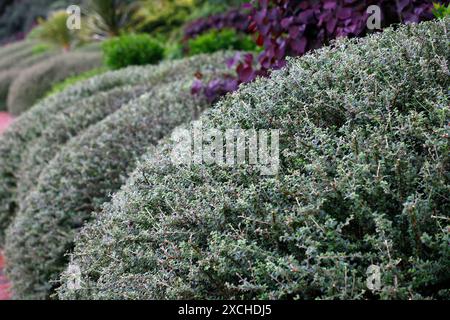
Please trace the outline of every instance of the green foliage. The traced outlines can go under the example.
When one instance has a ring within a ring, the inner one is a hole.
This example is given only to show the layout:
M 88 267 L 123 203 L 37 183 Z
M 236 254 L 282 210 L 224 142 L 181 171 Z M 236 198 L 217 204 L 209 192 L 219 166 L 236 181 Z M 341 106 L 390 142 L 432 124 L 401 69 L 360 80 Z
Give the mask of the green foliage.
M 7 103 L 9 112 L 15 115 L 19 115 L 29 109 L 35 103 L 44 96 L 47 91 L 51 89 L 53 85 L 69 77 L 71 77 L 92 69 L 97 68 L 101 65 L 102 58 L 100 54 L 96 53 L 83 53 L 73 52 L 59 55 L 41 62 L 23 70 L 10 86 Z
M 77 51 L 82 52 L 97 52 L 102 51 L 102 42 L 98 41 L 94 42 L 86 43 L 83 43 L 79 48 L 78 46 Z
M 207 17 L 216 14 L 222 13 L 232 8 L 237 8 L 243 4 L 250 2 L 247 0 L 199 0 L 195 8 L 192 12 L 187 19 L 187 21 L 198 20 L 196 19 Z
M 129 35 L 123 35 L 117 38 L 113 38 L 104 42 L 103 48 L 105 64 L 112 69 L 118 69 L 133 65 L 138 65 L 155 64 L 162 60 L 164 53 L 164 48 L 156 41 L 144 34 L 131 34 Z
M 54 84 L 50 90 L 43 97 L 47 97 L 54 94 L 59 93 L 63 91 L 70 86 L 82 81 L 93 77 L 101 74 L 107 71 L 107 69 L 103 67 L 99 67 L 101 68 L 96 68 L 71 77 L 67 78 L 61 82 Z
M 51 51 L 49 51 L 47 46 L 37 44 L 33 41 L 23 41 L 0 48 L 0 110 L 5 110 L 7 107 L 7 101 L 11 84 L 20 74 L 23 70 L 41 62 L 53 56 L 55 54 Z
M 209 105 L 205 98 L 197 98 L 191 95 L 192 74 L 199 70 L 207 78 L 216 77 L 218 72 L 223 72 L 225 60 L 233 55 L 216 54 L 171 62 L 164 65 L 163 73 L 157 73 L 158 67 L 149 67 L 148 73 L 152 72 L 151 81 L 146 82 L 150 91 L 124 105 L 117 111 L 79 134 L 67 142 L 50 162 L 44 161 L 37 183 L 31 184 L 34 188 L 22 193 L 25 198 L 20 198 L 19 211 L 6 242 L 7 253 L 10 266 L 9 275 L 13 282 L 13 292 L 17 297 L 38 298 L 46 298 L 56 285 L 53 281 L 65 267 L 67 261 L 64 257 L 65 252 L 71 245 L 76 231 L 90 215 L 93 210 L 109 199 L 111 193 L 118 189 L 129 171 L 133 169 L 140 155 L 175 127 L 197 116 Z M 47 239 L 43 242 L 34 236 L 41 235 Z M 27 158 L 34 161 L 36 153 Z M 29 265 L 26 261 L 33 261 L 34 266 Z M 45 256 L 38 253 L 46 252 Z M 43 263 L 37 262 L 42 258 Z M 21 266 L 13 269 L 14 265 Z M 45 140 L 39 141 L 45 144 Z
M 4 58 L 3 57 L 15 54 L 15 53 L 20 52 L 24 50 L 28 50 L 37 44 L 36 41 L 31 40 L 27 40 L 25 41 L 20 41 L 9 44 L 8 45 L 0 46 L 0 57 Z
M 195 7 L 196 1 L 194 0 L 144 0 L 139 4 L 141 4 L 134 17 L 139 23 L 137 28 L 143 32 L 147 32 L 153 35 L 158 34 L 163 34 L 167 36 L 177 32 L 179 27 L 181 27 Z
M 252 51 L 257 50 L 257 46 L 255 42 L 252 37 L 247 35 L 239 34 L 235 31 L 230 29 L 224 29 L 219 31 L 215 30 L 212 30 L 197 37 L 193 39 L 189 40 L 188 44 L 189 50 L 189 55 L 194 55 L 202 53 L 211 53 L 222 50 Z
M 31 41 L 24 41 L 10 46 L 2 47 L 0 51 L 0 70 L 5 70 L 15 68 L 17 68 L 17 64 L 22 62 L 25 59 L 27 59 L 33 56 L 33 49 L 36 43 L 37 42 Z
M 18 206 L 16 198 L 17 186 L 17 175 L 25 152 L 42 134 L 45 129 L 52 123 L 52 118 L 48 115 L 58 114 L 68 106 L 102 91 L 107 91 L 118 87 L 145 83 L 149 85 L 157 83 L 160 78 L 167 77 L 174 77 L 178 74 L 185 72 L 185 65 L 182 60 L 174 62 L 170 61 L 153 67 L 130 67 L 116 71 L 112 71 L 77 84 L 68 88 L 62 92 L 45 98 L 28 111 L 16 119 L 13 123 L 0 137 L 0 245 L 4 245 L 4 232 L 14 217 Z M 173 69 L 168 66 L 173 65 Z
M 183 58 L 184 54 L 183 46 L 177 42 L 170 42 L 166 44 L 164 50 L 164 58 L 170 60 Z
M 150 149 L 126 184 L 78 236 L 71 264 L 81 271 L 81 290 L 73 289 L 66 285 L 73 277 L 70 267 L 63 275 L 59 298 L 104 299 L 397 299 L 448 298 L 449 233 L 448 170 L 449 67 L 448 24 L 447 20 L 398 27 L 363 39 L 339 39 L 332 48 L 324 48 L 301 58 L 289 59 L 286 67 L 271 74 L 270 78 L 258 78 L 222 100 L 202 117 L 203 128 L 280 129 L 280 168 L 277 176 L 263 176 L 257 167 L 250 165 L 227 167 L 210 164 L 179 166 L 172 163 L 170 155 L 175 145 L 167 138 L 156 150 Z M 373 264 L 381 267 L 381 288 L 373 293 L 366 286 L 368 267 Z
M 57 10 L 65 10 L 70 5 L 79 5 L 82 0 L 22 0 L 18 1 L 2 0 L 0 6 L 0 11 L 4 2 L 13 2 L 5 7 L 2 15 L 0 12 L 0 43 L 4 40 L 13 39 L 17 35 L 23 35 L 34 27 L 36 20 L 40 17 L 46 17 L 48 13 Z
M 134 22 L 132 18 L 136 8 L 132 3 L 134 1 L 126 0 L 85 0 L 84 3 L 87 12 L 86 24 L 92 37 L 97 39 L 100 38 L 114 37 L 119 35 L 123 32 L 132 31 L 134 27 Z
M 47 20 L 40 19 L 39 26 L 36 32 L 36 37 L 40 40 L 57 47 L 61 48 L 65 51 L 69 51 L 73 47 L 76 37 L 74 31 L 67 28 L 67 20 L 69 16 L 65 11 L 58 11 L 53 13 L 49 16 Z
M 50 49 L 49 45 L 45 44 L 36 44 L 32 49 L 33 56 L 34 55 L 40 55 L 40 54 L 48 52 Z
M 45 129 L 41 136 L 34 141 L 24 152 L 20 168 L 16 175 L 19 181 L 16 192 L 19 199 L 25 198 L 34 187 L 36 182 L 41 174 L 41 170 L 46 166 L 69 140 L 81 133 L 88 127 L 95 124 L 114 112 L 118 111 L 121 107 L 150 89 L 143 85 L 125 86 L 112 89 L 105 92 L 99 92 L 88 98 L 82 99 L 58 113 L 54 115 L 49 116 L 51 122 Z
M 447 6 L 444 4 L 434 3 L 434 6 L 433 13 L 437 18 L 442 19 L 446 17 L 450 16 L 450 4 L 447 5 Z
M 183 74 L 192 74 L 204 64 L 212 64 L 212 61 L 220 65 L 221 61 L 226 59 L 219 56 L 214 56 L 210 59 L 201 56 L 189 60 L 187 64 L 185 60 L 169 61 L 150 67 L 130 67 L 116 71 L 111 71 L 88 80 L 76 84 L 59 93 L 42 100 L 27 112 L 18 117 L 13 123 L 0 137 L 0 245 L 4 245 L 4 232 L 14 218 L 18 207 L 17 196 L 17 172 L 21 171 L 20 167 L 26 150 L 34 145 L 35 140 L 41 137 L 45 129 L 52 123 L 52 119 L 49 115 L 57 114 L 79 101 L 102 91 L 107 91 L 119 87 L 129 85 L 146 84 L 150 86 L 155 85 L 163 78 L 174 79 Z
M 14 68 L 16 69 L 25 70 L 28 68 L 45 61 L 57 56 L 58 56 L 59 53 L 52 51 L 47 51 L 40 54 L 33 54 L 23 58 L 22 60 L 14 64 Z

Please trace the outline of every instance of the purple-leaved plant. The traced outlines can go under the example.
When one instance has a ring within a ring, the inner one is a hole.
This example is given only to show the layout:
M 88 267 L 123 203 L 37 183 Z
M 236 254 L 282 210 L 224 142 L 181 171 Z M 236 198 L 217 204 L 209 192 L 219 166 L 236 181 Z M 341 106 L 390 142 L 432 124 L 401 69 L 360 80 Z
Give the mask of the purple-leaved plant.
M 381 28 L 397 23 L 413 23 L 433 19 L 433 2 L 448 4 L 449 0 L 441 1 L 419 0 L 255 0 L 243 6 L 243 10 L 250 10 L 248 30 L 256 35 L 255 38 L 258 45 L 264 48 L 257 58 L 257 65 L 254 61 L 252 54 L 239 54 L 229 63 L 229 67 L 235 67 L 236 77 L 227 75 L 226 78 L 214 80 L 210 83 L 203 83 L 198 79 L 194 82 L 193 93 L 205 93 L 213 101 L 227 92 L 236 90 L 240 84 L 252 81 L 258 76 L 266 76 L 270 70 L 282 68 L 285 64 L 287 56 L 300 56 L 311 50 L 319 48 L 330 43 L 330 41 L 339 37 L 360 37 L 374 31 L 367 28 L 367 22 L 369 15 L 367 8 L 372 5 L 378 5 L 381 10 Z

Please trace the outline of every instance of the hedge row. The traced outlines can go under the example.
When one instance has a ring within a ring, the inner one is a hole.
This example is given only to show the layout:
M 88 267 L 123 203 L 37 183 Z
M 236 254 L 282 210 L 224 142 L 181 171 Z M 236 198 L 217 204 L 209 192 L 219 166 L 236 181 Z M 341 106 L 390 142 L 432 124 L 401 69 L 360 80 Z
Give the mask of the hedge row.
M 36 44 L 34 41 L 21 41 L 8 46 L 0 47 L 0 70 L 6 70 L 12 68 L 19 62 L 29 57 L 33 56 L 33 49 Z
M 273 73 L 270 78 L 257 80 L 224 99 L 201 118 L 204 128 L 280 129 L 280 168 L 277 176 L 262 177 L 258 168 L 248 165 L 232 168 L 209 165 L 176 166 L 170 162 L 171 143 L 167 143 L 148 153 L 126 184 L 79 234 L 69 268 L 63 274 L 58 298 L 103 299 L 279 299 L 450 298 L 448 286 L 448 269 L 450 258 L 448 223 L 450 207 L 447 197 L 449 185 L 448 124 L 449 115 L 449 19 L 443 21 L 404 26 L 359 40 L 340 40 L 331 48 L 325 48 L 300 58 L 290 59 L 286 67 Z M 370 264 L 381 267 L 381 290 L 372 292 L 366 287 L 367 271 Z M 81 270 L 81 290 L 68 286 L 77 276 L 77 270 Z
M 51 280 L 57 280 L 60 272 L 64 270 L 67 261 L 63 256 L 73 245 L 73 239 L 77 231 L 92 212 L 97 210 L 123 183 L 128 170 L 132 170 L 137 159 L 145 151 L 147 146 L 155 143 L 177 126 L 198 116 L 208 105 L 206 99 L 195 99 L 190 92 L 193 77 L 187 74 L 186 79 L 154 87 L 151 91 L 140 97 L 70 141 L 52 161 L 43 169 L 36 188 L 25 199 L 20 199 L 20 208 L 17 219 L 12 224 L 7 235 L 5 248 L 10 267 L 8 275 L 13 283 L 13 289 L 15 296 L 23 298 L 47 298 L 56 284 Z M 26 262 L 33 261 L 32 265 Z
M 19 41 L 6 45 L 0 46 L 0 55 L 3 57 L 7 55 L 13 54 L 13 53 L 22 51 L 26 48 L 30 48 L 37 44 L 33 41 Z
M 151 86 L 165 81 L 170 82 L 175 81 L 189 74 L 193 74 L 200 69 L 208 71 L 222 66 L 230 54 L 217 53 L 213 55 L 201 55 L 189 59 L 164 62 L 156 66 L 138 67 L 133 67 L 106 73 L 75 85 L 60 93 L 46 98 L 15 120 L 13 124 L 0 137 L 0 244 L 4 243 L 4 232 L 14 217 L 17 208 L 16 197 L 17 178 L 24 151 L 33 144 L 51 122 L 52 118 L 48 115 L 57 114 L 75 102 L 100 92 L 127 85 L 145 84 Z
M 15 115 L 18 115 L 29 109 L 39 99 L 55 84 L 67 78 L 98 67 L 102 65 L 102 57 L 100 53 L 78 53 L 74 52 L 60 55 L 50 59 L 48 59 L 22 71 L 10 86 L 7 103 L 9 112 Z
M 18 75 L 20 73 L 20 69 L 10 69 L 8 70 L 0 71 L 0 111 L 5 111 L 7 110 L 7 106 L 6 102 L 10 86 L 13 81 Z
M 23 70 L 41 62 L 54 56 L 54 53 L 50 52 L 31 56 L 15 63 L 14 64 L 14 68 L 9 69 L 0 71 L 0 110 L 7 110 L 7 101 L 10 87 L 14 80 L 19 77 L 20 74 Z
M 36 54 L 26 57 L 23 59 L 14 63 L 14 68 L 26 69 L 27 68 L 31 67 L 36 64 L 37 64 L 46 60 L 57 56 L 57 53 L 50 51 L 49 52 L 45 52 L 37 54 Z
M 146 86 L 141 85 L 133 87 L 126 86 L 99 93 L 89 98 L 84 99 L 78 102 L 52 117 L 51 123 L 45 130 L 40 138 L 36 139 L 33 143 L 23 154 L 23 160 L 18 174 L 17 198 L 21 199 L 26 197 L 36 184 L 42 170 L 52 159 L 66 142 L 80 133 L 90 126 L 100 121 L 117 110 L 131 100 L 135 99 L 149 89 Z
M 30 41 L 23 41 L 4 47 L 0 47 L 0 110 L 5 111 L 7 108 L 7 99 L 10 86 L 20 73 L 20 71 L 44 60 L 49 58 L 55 54 L 51 52 L 46 52 L 38 54 L 33 54 L 33 48 L 36 42 Z
M 77 48 L 77 51 L 82 52 L 98 52 L 102 50 L 102 42 L 100 41 L 98 42 L 93 42 L 85 44 L 82 46 Z

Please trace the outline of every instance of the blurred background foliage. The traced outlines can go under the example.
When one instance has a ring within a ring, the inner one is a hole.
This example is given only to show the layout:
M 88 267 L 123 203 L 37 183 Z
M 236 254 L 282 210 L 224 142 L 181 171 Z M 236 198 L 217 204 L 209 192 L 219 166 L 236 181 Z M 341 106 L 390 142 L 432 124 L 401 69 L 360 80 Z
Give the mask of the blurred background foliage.
M 39 25 L 40 20 L 50 18 L 54 11 L 65 10 L 68 6 L 73 4 L 81 6 L 83 13 L 83 24 L 95 39 L 101 39 L 112 36 L 116 36 L 124 32 L 144 32 L 173 39 L 182 33 L 181 27 L 187 22 L 218 13 L 222 13 L 233 7 L 238 7 L 247 1 L 243 0 L 108 0 L 2 0 L 0 4 L 0 44 L 22 39 L 34 28 Z
M 85 26 L 91 34 L 94 39 L 101 39 L 120 35 L 120 33 L 134 30 L 136 26 L 135 12 L 141 4 L 139 2 L 126 0 L 84 0 L 82 9 L 85 17 Z
M 166 58 L 179 58 L 192 53 L 185 38 L 185 26 L 196 21 L 206 20 L 215 15 L 225 16 L 229 10 L 239 8 L 246 0 L 73 0 L 66 0 L 54 1 L 40 0 L 32 1 L 26 0 L 20 1 L 4 0 L 0 7 L 0 44 L 25 38 L 38 40 L 51 47 L 69 51 L 75 47 L 86 43 L 100 41 L 125 34 L 138 33 L 146 33 L 165 45 Z M 66 24 L 67 14 L 64 10 L 71 4 L 80 5 L 82 12 L 82 29 L 75 32 L 67 29 Z M 216 24 L 220 24 L 220 17 L 213 22 L 203 23 L 201 31 L 217 28 Z M 236 49 L 236 43 L 244 43 L 241 36 L 236 32 L 236 39 L 230 39 L 231 46 Z M 221 44 L 215 47 L 222 49 L 230 46 Z M 201 49 L 196 45 L 195 53 L 202 53 Z M 211 52 L 211 47 L 205 48 L 206 52 Z
M 94 76 L 109 69 L 118 69 L 133 65 L 155 64 L 164 59 L 178 59 L 203 53 L 212 53 L 216 51 L 229 49 L 254 52 L 258 49 L 252 36 L 247 32 L 248 22 L 247 13 L 242 13 L 241 6 L 247 0 L 57 0 L 0 0 L 0 109 L 14 109 L 11 88 L 16 87 L 17 78 L 31 86 L 38 75 L 44 83 L 48 78 L 53 80 L 35 90 L 37 99 L 59 92 L 67 86 Z M 54 65 L 73 56 L 72 52 L 78 56 L 83 55 L 87 57 L 94 53 L 102 56 L 103 65 L 95 63 L 92 70 L 84 70 L 83 59 L 78 59 L 73 71 L 53 77 L 49 74 L 55 70 Z M 81 30 L 71 30 L 67 29 L 67 8 L 71 5 L 79 5 L 81 10 Z M 20 110 L 24 110 L 28 107 L 25 103 Z
M 56 11 L 51 13 L 47 20 L 40 18 L 38 19 L 39 27 L 35 31 L 35 36 L 40 39 L 45 43 L 61 48 L 65 51 L 69 51 L 76 40 L 75 41 L 76 37 L 73 31 L 69 29 L 66 25 L 69 15 L 64 10 Z M 33 49 L 36 51 L 39 47 L 37 46 Z
M 149 1 L 140 1 L 140 7 L 134 17 L 135 19 L 139 21 L 138 25 L 138 29 L 145 32 L 154 33 L 171 34 L 175 29 L 180 27 L 188 18 L 190 14 L 194 11 L 198 1 L 194 0 L 153 0 Z
M 274 33 L 266 32 L 266 39 L 260 35 L 271 28 L 279 29 L 282 24 L 282 17 L 261 19 L 258 32 L 254 32 L 249 16 L 264 16 L 268 12 L 258 11 L 258 7 L 250 9 L 242 5 L 249 0 L 60 0 L 56 1 L 42 0 L 2 0 L 0 7 L 0 44 L 16 42 L 5 47 L 0 61 L 0 105 L 6 106 L 5 100 L 16 76 L 42 62 L 45 66 L 46 60 L 68 52 L 77 51 L 102 55 L 103 66 L 95 65 L 96 69 L 117 69 L 132 65 L 153 64 L 165 59 L 178 59 L 204 53 L 208 54 L 221 50 L 234 50 L 249 53 L 236 58 L 229 71 L 238 73 L 239 83 L 250 81 L 260 72 L 253 68 L 256 61 L 266 68 L 273 67 L 275 59 L 273 55 L 280 55 L 281 59 L 290 54 L 284 48 L 278 48 L 284 35 L 294 34 L 292 39 L 285 43 L 296 48 L 308 49 L 301 45 L 302 38 L 297 36 L 286 27 L 284 32 L 277 32 L 277 41 L 270 40 Z M 68 15 L 66 8 L 73 3 L 81 7 L 81 30 L 68 30 L 66 23 Z M 307 24 L 310 31 L 307 35 L 310 46 L 316 41 L 319 47 L 323 45 L 318 32 L 324 28 L 319 21 Z M 419 22 L 420 14 L 415 12 L 422 12 L 425 1 L 420 1 L 403 9 Z M 223 87 L 235 88 L 237 81 L 231 76 L 226 80 L 213 83 L 220 94 Z M 436 4 L 433 11 L 435 16 L 440 17 L 448 15 L 449 9 L 448 5 Z M 85 79 L 84 75 L 71 74 L 70 83 Z M 317 5 L 321 1 L 305 0 L 304 5 Z M 293 6 L 299 3 L 293 0 L 289 2 Z M 285 21 L 294 21 L 292 16 Z M 332 15 L 327 18 L 332 20 Z
M 81 4 L 82 0 L 12 0 L 0 0 L 0 44 L 23 38 L 37 23 L 38 17 L 45 18 L 50 12 L 67 8 L 69 5 L 73 4 L 77 5 Z

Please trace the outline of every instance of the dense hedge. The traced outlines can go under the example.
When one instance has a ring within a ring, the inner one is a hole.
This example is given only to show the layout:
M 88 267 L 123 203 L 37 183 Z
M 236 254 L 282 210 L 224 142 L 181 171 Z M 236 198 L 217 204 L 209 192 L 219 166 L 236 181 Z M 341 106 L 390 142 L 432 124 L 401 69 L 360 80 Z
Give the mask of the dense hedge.
M 101 66 L 102 62 L 102 57 L 100 53 L 77 53 L 73 53 L 63 54 L 41 62 L 22 71 L 19 76 L 11 85 L 7 101 L 8 109 L 12 114 L 17 115 L 29 109 L 40 98 L 56 83 L 61 81 L 68 77 L 73 76 L 97 67 Z
M 18 75 L 20 73 L 20 69 L 8 69 L 10 70 L 0 71 L 0 111 L 5 111 L 7 110 L 7 106 L 6 102 L 10 86 L 13 81 Z
M 27 47 L 32 47 L 37 43 L 30 41 L 19 41 L 6 45 L 0 46 L 0 55 L 2 58 L 15 52 L 20 51 Z
M 79 47 L 75 50 L 82 52 L 97 52 L 102 50 L 102 42 L 100 41 L 96 42 L 92 42 L 85 44 L 84 44 L 80 47 Z
M 188 41 L 187 49 L 190 55 L 194 55 L 204 53 L 211 53 L 222 50 L 256 51 L 258 48 L 252 38 L 248 35 L 238 33 L 231 29 L 224 29 L 220 31 L 212 30 Z
M 433 19 L 433 2 L 428 0 L 402 0 L 401 2 L 389 0 L 361 0 L 357 1 L 331 0 L 322 1 L 314 0 L 254 0 L 249 7 L 253 7 L 248 14 L 250 21 L 249 30 L 255 33 L 256 43 L 263 48 L 257 59 L 258 63 L 254 64 L 252 55 L 248 55 L 244 58 L 235 59 L 237 77 L 226 77 L 222 79 L 215 79 L 211 84 L 196 83 L 196 91 L 215 99 L 228 92 L 236 90 L 237 85 L 253 81 L 256 76 L 268 76 L 268 71 L 281 68 L 286 64 L 286 57 L 300 56 L 308 52 L 327 45 L 334 39 L 345 37 L 362 37 L 377 30 L 371 30 L 369 23 L 373 17 L 368 10 L 370 6 L 376 6 L 380 11 L 380 29 L 400 23 L 416 23 Z M 449 2 L 449 0 L 443 0 L 439 2 Z
M 187 40 L 198 36 L 208 31 L 213 30 L 221 30 L 226 28 L 230 28 L 244 33 L 248 33 L 249 21 L 249 10 L 243 10 L 241 8 L 237 9 L 231 9 L 225 12 L 212 15 L 207 17 L 203 17 L 195 20 L 186 25 L 184 31 L 184 39 Z
M 6 0 L 2 0 L 2 2 L 6 2 L 4 6 L 0 5 L 2 9 L 0 15 L 0 43 L 13 40 L 17 38 L 19 39 L 24 37 L 26 32 L 28 32 L 36 23 L 37 17 L 46 17 L 48 12 L 58 9 L 64 9 L 73 4 L 81 4 L 82 1 L 78 0 L 18 0 L 14 1 Z
M 198 116 L 208 105 L 207 99 L 196 99 L 190 91 L 194 75 L 190 72 L 178 80 L 167 83 L 167 79 L 161 79 L 161 83 L 151 88 L 149 92 L 127 104 L 114 113 L 69 141 L 41 172 L 35 190 L 23 194 L 27 196 L 19 201 L 18 216 L 11 226 L 5 248 L 10 267 L 9 272 L 15 296 L 27 298 L 46 298 L 51 291 L 53 285 L 50 281 L 56 279 L 65 266 L 64 253 L 71 248 L 75 232 L 89 216 L 92 211 L 98 209 L 103 202 L 109 199 L 111 193 L 117 190 L 123 182 L 128 170 L 133 169 L 135 161 L 145 151 L 147 146 L 155 143 L 175 127 Z M 218 76 L 216 72 L 207 71 L 210 66 L 206 65 L 198 70 L 206 77 Z M 224 58 L 215 63 L 220 67 L 218 71 L 222 72 Z M 34 261 L 31 266 L 25 261 Z
M 149 88 L 142 86 L 131 87 L 126 86 L 99 93 L 89 98 L 84 99 L 53 116 L 50 123 L 42 134 L 40 138 L 36 139 L 23 154 L 23 160 L 18 173 L 17 198 L 25 198 L 35 185 L 42 170 L 58 152 L 65 143 L 91 125 L 97 123 L 110 114 L 118 110 L 121 106 L 143 94 Z
M 49 50 L 38 52 L 35 51 L 36 43 L 33 41 L 23 41 L 16 44 L 10 45 L 11 46 L 0 47 L 0 71 L 6 71 L 12 69 L 21 69 L 29 67 L 37 63 L 56 55 L 55 51 Z
M 37 42 L 29 41 L 18 41 L 20 42 L 16 42 L 6 45 L 4 45 L 0 46 L 0 56 L 4 57 L 5 56 L 11 54 L 15 52 L 20 51 L 27 47 L 33 47 L 36 43 Z
M 32 66 L 33 65 L 56 54 L 56 52 L 44 46 L 45 50 L 41 49 L 37 50 L 39 46 L 36 41 L 30 40 L 25 40 L 27 41 L 22 41 L 5 46 L 0 47 L 0 71 L 5 71 L 11 69 L 20 69 Z M 83 49 L 77 49 L 80 51 Z
M 50 90 L 46 92 L 45 97 L 62 92 L 63 91 L 69 87 L 88 79 L 92 78 L 108 71 L 110 71 L 105 67 L 103 65 L 103 67 L 92 69 L 88 71 L 82 73 L 65 79 L 64 80 L 53 85 L 51 89 Z
M 35 139 L 39 138 L 52 119 L 49 115 L 55 114 L 74 103 L 99 92 L 122 86 L 129 85 L 145 84 L 151 86 L 166 81 L 171 82 L 181 78 L 188 74 L 194 74 L 198 69 L 212 70 L 225 61 L 229 54 L 217 53 L 213 55 L 202 55 L 188 59 L 164 62 L 156 66 L 138 67 L 131 67 L 116 71 L 109 72 L 77 84 L 61 93 L 48 97 L 20 116 L 0 137 L 0 244 L 4 243 L 4 232 L 14 216 L 17 206 L 16 199 L 17 175 L 22 159 L 23 152 L 34 143 Z
M 6 46 L 0 48 L 0 69 L 5 70 L 13 68 L 24 59 L 26 59 L 33 56 L 33 48 L 36 43 L 33 41 L 23 41 Z
M 147 146 L 155 143 L 175 127 L 199 114 L 207 105 L 206 98 L 202 101 L 193 98 L 190 93 L 190 82 L 187 78 L 170 84 L 158 86 L 140 98 L 135 100 L 107 118 L 70 141 L 52 161 L 43 169 L 38 181 L 37 188 L 21 201 L 18 216 L 11 226 L 7 235 L 5 248 L 10 267 L 8 275 L 12 281 L 15 295 L 20 298 L 46 298 L 55 284 L 49 281 L 56 279 L 65 266 L 64 253 L 72 247 L 73 237 L 92 211 L 98 210 L 102 203 L 109 199 L 111 193 L 118 189 L 124 181 L 127 171 L 133 169 L 135 161 L 145 150 Z
M 0 110 L 7 110 L 7 100 L 9 92 L 10 87 L 13 82 L 20 74 L 22 70 L 49 58 L 55 54 L 50 52 L 40 54 L 32 55 L 18 61 L 16 61 L 7 67 L 6 65 L 0 72 Z
M 253 298 L 287 299 L 340 298 L 449 298 L 448 282 L 450 258 L 448 224 L 450 206 L 447 198 L 449 183 L 448 129 L 449 109 L 449 20 L 404 26 L 359 40 L 340 40 L 331 48 L 325 48 L 300 58 L 289 59 L 286 67 L 271 74 L 270 78 L 257 80 L 224 99 L 202 118 L 204 128 L 280 129 L 280 170 L 276 177 L 263 177 L 257 168 L 248 165 L 237 168 L 193 165 L 189 168 L 172 165 L 168 156 L 172 149 L 170 144 L 162 144 L 155 153 L 150 151 L 126 184 L 78 236 L 70 268 L 63 275 L 59 298 L 118 299 L 196 299 L 213 298 L 230 299 Z M 381 267 L 382 290 L 372 294 L 366 287 L 367 269 L 372 263 Z M 81 270 L 81 289 L 69 289 L 67 283 L 75 278 L 77 267 Z
M 10 85 L 22 69 L 29 67 L 51 56 L 53 53 L 48 52 L 36 54 L 32 52 L 36 42 L 30 41 L 23 41 L 6 46 L 0 47 L 0 108 L 1 110 L 5 109 Z
M 105 64 L 112 69 L 118 69 L 133 65 L 139 65 L 156 64 L 161 61 L 164 55 L 164 48 L 157 40 L 153 39 L 147 34 L 130 34 L 128 35 L 123 35 L 119 37 L 110 39 L 104 42 L 102 46 L 104 55 Z
M 48 51 L 40 53 L 36 53 L 21 60 L 17 61 L 14 62 L 14 68 L 26 69 L 45 60 L 52 58 L 58 55 L 58 53 L 54 51 Z

